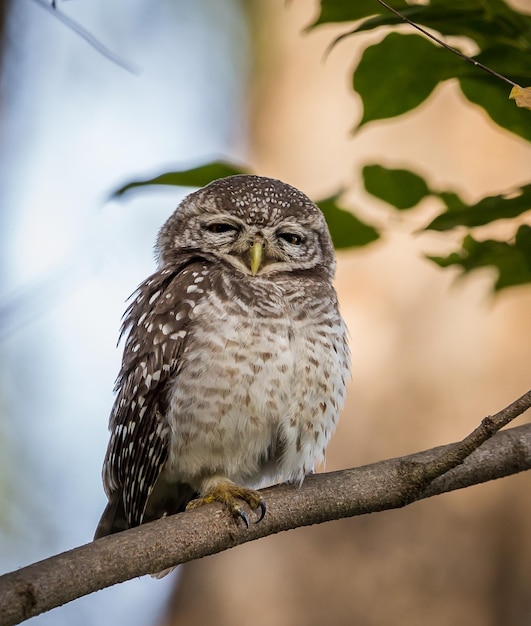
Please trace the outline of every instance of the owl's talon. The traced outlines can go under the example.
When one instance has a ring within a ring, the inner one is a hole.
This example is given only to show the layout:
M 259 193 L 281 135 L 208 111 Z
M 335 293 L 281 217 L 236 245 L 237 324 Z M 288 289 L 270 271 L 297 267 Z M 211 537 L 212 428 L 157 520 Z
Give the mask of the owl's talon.
M 224 505 L 235 519 L 242 519 L 247 529 L 251 528 L 248 514 L 241 505 L 240 501 L 247 503 L 252 510 L 260 509 L 259 516 L 255 523 L 260 522 L 264 517 L 267 509 L 266 504 L 259 492 L 228 482 L 223 482 L 218 484 L 207 492 L 205 496 L 193 500 L 187 505 L 187 510 L 197 508 L 203 505 L 218 502 Z
M 263 520 L 264 517 L 267 511 L 267 506 L 265 500 L 262 499 L 259 504 L 260 510 L 260 514 L 258 518 L 254 523 L 258 523 Z
M 245 525 L 248 530 L 250 526 L 249 518 L 247 514 L 242 508 L 238 508 L 236 512 L 236 516 L 237 515 L 241 518 Z

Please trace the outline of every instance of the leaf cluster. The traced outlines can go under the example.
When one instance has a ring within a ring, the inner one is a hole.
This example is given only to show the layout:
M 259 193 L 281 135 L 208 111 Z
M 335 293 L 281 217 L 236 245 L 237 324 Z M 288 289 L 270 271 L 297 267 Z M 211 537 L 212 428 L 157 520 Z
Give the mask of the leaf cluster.
M 352 76 L 352 85 L 363 103 L 363 112 L 358 129 L 371 122 L 407 114 L 422 104 L 439 84 L 449 80 L 455 80 L 466 99 L 483 109 L 498 126 L 531 142 L 531 118 L 528 110 L 510 105 L 506 84 L 418 34 L 405 34 L 401 31 L 388 33 L 381 42 L 366 48 Z M 435 196 L 441 200 L 442 212 L 424 229 L 443 231 L 459 228 L 464 231 L 460 248 L 446 257 L 427 256 L 442 267 L 459 266 L 465 273 L 487 265 L 496 268 L 498 275 L 494 285 L 495 289 L 531 282 L 531 262 L 530 227 L 514 219 L 531 210 L 531 183 L 517 189 L 484 198 L 470 206 L 453 191 L 433 191 L 419 174 L 400 169 L 389 169 L 376 165 L 367 165 L 362 172 L 366 190 L 401 211 L 416 206 L 425 196 Z M 461 36 L 471 40 L 479 52 L 472 58 L 518 84 L 531 85 L 531 16 L 520 12 L 502 0 L 431 0 L 429 4 L 399 0 L 388 0 L 388 4 L 414 23 L 436 32 L 438 37 Z M 352 3 L 341 0 L 321 0 L 319 15 L 310 28 L 330 23 L 355 22 L 354 27 L 336 39 L 334 44 L 349 36 L 383 27 L 390 29 L 403 24 L 403 20 L 385 9 L 375 0 L 358 0 Z M 473 236 L 473 229 L 501 219 L 513 219 L 514 233 L 507 241 L 479 240 Z
M 437 197 L 445 209 L 423 229 L 442 232 L 463 226 L 467 231 L 497 220 L 515 218 L 531 208 L 531 183 L 508 194 L 485 197 L 473 205 L 468 205 L 453 192 L 431 190 L 423 178 L 407 170 L 399 169 L 388 169 L 378 165 L 368 165 L 363 168 L 363 177 L 366 190 L 373 195 L 393 205 L 399 210 L 408 210 L 419 204 L 427 196 Z M 459 266 L 465 273 L 482 267 L 495 267 L 498 275 L 494 285 L 495 290 L 531 282 L 531 227 L 523 223 L 517 230 L 515 236 L 507 241 L 486 240 L 478 241 L 469 233 L 464 236 L 461 248 L 445 257 L 427 256 L 441 267 Z

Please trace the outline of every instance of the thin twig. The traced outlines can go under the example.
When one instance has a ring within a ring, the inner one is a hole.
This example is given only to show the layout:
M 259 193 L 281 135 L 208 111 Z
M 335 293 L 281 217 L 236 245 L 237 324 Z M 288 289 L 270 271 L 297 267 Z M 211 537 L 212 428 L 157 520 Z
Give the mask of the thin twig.
M 127 71 L 133 74 L 138 75 L 141 71 L 139 67 L 113 52 L 105 46 L 83 27 L 57 8 L 55 3 L 50 3 L 46 0 L 33 0 L 40 6 L 56 17 L 68 27 L 75 32 L 91 46 L 106 58 Z
M 461 441 L 455 444 L 443 453 L 439 458 L 435 458 L 423 467 L 423 478 L 427 483 L 462 463 L 470 454 L 502 428 L 507 425 L 531 406 L 531 389 L 518 399 L 494 415 L 485 417 L 477 428 Z

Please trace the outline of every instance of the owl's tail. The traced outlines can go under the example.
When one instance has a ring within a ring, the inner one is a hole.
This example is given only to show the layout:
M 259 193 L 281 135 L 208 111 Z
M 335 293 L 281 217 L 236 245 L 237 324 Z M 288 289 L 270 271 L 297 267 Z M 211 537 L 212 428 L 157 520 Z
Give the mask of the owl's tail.
M 102 537 L 126 530 L 128 527 L 123 500 L 122 490 L 119 490 L 112 494 L 106 507 L 101 517 L 95 532 L 94 540 L 98 539 Z

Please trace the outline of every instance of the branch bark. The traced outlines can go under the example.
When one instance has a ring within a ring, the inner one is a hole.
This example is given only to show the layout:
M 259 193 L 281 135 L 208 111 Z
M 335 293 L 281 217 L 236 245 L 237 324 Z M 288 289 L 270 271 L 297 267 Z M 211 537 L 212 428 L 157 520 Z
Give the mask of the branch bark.
M 107 537 L 41 561 L 0 577 L 0 626 L 11 626 L 82 596 L 126 580 L 149 573 L 156 573 L 175 565 L 216 553 L 259 538 L 295 528 L 404 506 L 414 501 L 510 475 L 531 468 L 531 424 L 495 433 L 501 427 L 531 406 L 531 391 L 494 416 L 485 418 L 478 428 L 461 442 L 357 468 L 310 476 L 300 488 L 282 484 L 263 491 L 269 509 L 264 519 L 247 530 L 239 525 L 218 505 L 214 504 L 163 519 Z

